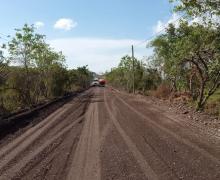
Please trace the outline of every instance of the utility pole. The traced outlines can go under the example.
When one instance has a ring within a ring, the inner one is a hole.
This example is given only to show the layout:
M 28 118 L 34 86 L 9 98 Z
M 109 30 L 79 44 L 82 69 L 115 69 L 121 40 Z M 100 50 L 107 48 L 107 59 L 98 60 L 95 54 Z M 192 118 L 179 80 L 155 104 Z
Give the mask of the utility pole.
M 134 48 L 132 44 L 132 65 L 133 77 L 132 82 L 133 80 L 133 94 L 135 94 L 135 69 L 134 65 L 135 67 L 134 58 Z

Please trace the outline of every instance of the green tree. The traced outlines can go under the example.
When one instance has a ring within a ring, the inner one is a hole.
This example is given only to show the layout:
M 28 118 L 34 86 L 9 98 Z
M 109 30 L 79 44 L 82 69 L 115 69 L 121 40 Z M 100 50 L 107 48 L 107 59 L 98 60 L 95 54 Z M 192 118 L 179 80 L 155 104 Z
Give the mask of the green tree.
M 197 82 L 198 87 L 194 87 L 198 93 L 197 100 L 197 109 L 203 109 L 208 99 L 217 89 L 220 85 L 220 56 L 219 43 L 220 33 L 219 29 L 215 29 L 210 27 L 205 27 L 201 25 L 197 24 L 189 25 L 186 22 L 182 22 L 179 28 L 174 28 L 172 25 L 168 28 L 166 33 L 160 36 L 153 40 L 152 45 L 155 49 L 155 53 L 159 58 L 161 63 L 164 67 L 165 74 L 169 77 L 174 75 L 176 82 L 182 82 L 182 85 L 187 82 L 188 74 L 192 75 L 190 78 L 189 82 L 193 80 Z
M 151 44 L 154 48 L 154 54 L 155 52 L 154 58 L 153 56 L 156 65 L 161 67 L 161 68 L 165 74 L 165 78 L 169 80 L 173 91 L 177 91 L 180 86 L 183 85 L 179 82 L 183 82 L 178 79 L 183 76 L 179 76 L 181 71 L 181 67 L 178 64 L 178 58 L 176 54 L 176 44 L 175 44 L 179 37 L 178 36 L 176 32 L 176 30 L 173 24 L 170 24 L 168 28 L 167 29 L 167 33 L 159 36 L 152 41 Z
M 112 84 L 114 86 L 120 88 L 122 88 L 129 92 L 132 92 L 133 88 L 133 73 L 134 73 L 135 79 L 134 78 L 135 86 L 135 90 L 140 91 L 144 93 L 146 90 L 155 89 L 158 84 L 160 83 L 161 79 L 159 72 L 155 69 L 149 67 L 147 68 L 145 63 L 144 63 L 140 61 L 135 58 L 134 61 L 134 71 L 133 70 L 133 61 L 131 57 L 129 56 L 125 56 L 123 57 L 122 57 L 118 67 L 114 68 L 109 72 L 108 71 L 105 75 L 106 77 L 108 82 Z
M 42 94 L 45 98 L 49 98 L 50 96 L 54 96 L 51 93 L 51 86 L 52 86 L 51 82 L 54 77 L 54 67 L 60 66 L 56 69 L 59 71 L 60 69 L 64 69 L 65 58 L 62 52 L 56 52 L 52 49 L 51 49 L 49 45 L 44 42 L 46 41 L 41 41 L 43 42 L 39 43 L 35 51 L 35 56 L 34 54 L 35 61 L 35 65 L 39 72 L 40 90 L 41 96 Z M 65 79 L 66 74 L 64 73 L 63 75 L 61 74 L 58 75 L 64 78 Z
M 26 24 L 21 29 L 17 29 L 14 37 L 8 43 L 8 48 L 9 55 L 6 57 L 3 56 L 3 51 L 5 46 L 0 47 L 0 114 L 17 111 L 17 110 L 31 107 L 38 103 L 55 97 L 62 96 L 67 92 L 77 90 L 72 87 L 74 86 L 82 89 L 88 87 L 92 78 L 92 74 L 89 70 L 87 66 L 80 67 L 72 70 L 67 70 L 65 63 L 65 57 L 61 52 L 57 52 L 46 43 L 46 36 L 36 33 L 33 25 L 30 26 Z
M 80 67 L 76 68 L 78 69 L 73 69 L 69 71 L 69 85 L 70 89 L 78 88 L 81 89 L 87 88 L 90 84 L 91 81 L 93 77 L 91 72 L 89 71 L 88 66 L 84 66 Z
M 62 96 L 66 92 L 66 88 L 68 81 L 68 73 L 66 69 L 58 64 L 53 64 L 51 68 L 50 69 L 51 72 L 50 76 L 50 80 L 49 91 L 52 97 Z
M 195 16 L 208 13 L 212 15 L 220 15 L 220 2 L 217 0 L 205 0 L 201 1 L 197 0 L 170 0 L 170 2 L 177 2 L 178 4 L 175 8 L 176 11 L 186 11 L 190 16 L 194 15 Z
M 34 31 L 34 26 L 28 26 L 26 23 L 22 29 L 16 29 L 16 33 L 14 38 L 8 43 L 9 48 L 8 49 L 10 57 L 10 61 L 24 68 L 25 74 L 24 79 L 23 77 L 24 86 L 21 93 L 25 96 L 25 103 L 30 106 L 30 105 L 34 104 L 34 100 L 35 98 L 36 97 L 32 96 L 31 89 L 31 85 L 30 68 L 33 68 L 35 64 L 35 54 L 39 44 L 43 41 L 44 36 L 42 35 L 36 34 Z
M 4 91 L 5 83 L 7 79 L 9 73 L 8 68 L 8 62 L 4 56 L 4 53 L 3 53 L 6 47 L 4 43 L 0 48 L 0 116 L 2 113 L 3 115 L 6 110 L 4 106 Z

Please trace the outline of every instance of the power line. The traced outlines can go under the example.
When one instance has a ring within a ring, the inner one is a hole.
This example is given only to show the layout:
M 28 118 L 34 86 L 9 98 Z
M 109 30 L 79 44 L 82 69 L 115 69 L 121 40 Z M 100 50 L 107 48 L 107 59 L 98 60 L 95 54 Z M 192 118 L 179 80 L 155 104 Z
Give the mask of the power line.
M 10 38 L 10 35 L 5 35 L 7 34 L 0 33 L 0 35 L 1 35 L 7 38 Z
M 5 38 L 4 38 L 0 36 L 0 39 L 2 39 L 6 41 L 10 40 Z
M 166 30 L 167 26 L 167 24 L 165 24 L 160 31 L 159 31 L 148 38 L 137 43 L 133 45 L 133 47 L 137 47 L 143 44 L 144 43 L 146 43 L 151 40 L 156 36 L 160 34 L 165 30 Z M 174 21 L 170 23 L 175 23 L 181 19 L 181 18 L 185 16 L 185 14 L 182 14 L 181 16 Z M 124 54 L 126 55 L 131 54 L 130 47 L 129 50 L 125 53 Z
M 0 40 L 3 39 L 1 40 L 8 41 L 10 39 L 10 35 L 5 35 L 7 34 L 0 33 Z
M 131 45 L 134 47 L 132 48 L 137 47 L 143 44 L 144 43 L 146 43 L 151 40 L 156 36 L 160 34 L 165 30 L 166 30 L 167 26 L 167 24 L 165 24 L 160 31 L 159 31 L 148 38 L 137 43 L 138 44 Z M 175 23 L 185 16 L 185 14 L 182 14 L 181 16 L 174 21 L 170 23 Z M 127 53 L 123 53 L 126 55 L 132 54 L 131 53 L 130 47 L 129 50 L 128 49 Z
M 10 39 L 10 35 L 6 35 L 2 33 L 0 33 L 0 40 L 3 39 L 1 40 L 8 41 Z
M 153 35 L 148 38 L 144 40 L 139 42 L 140 43 L 135 44 L 134 47 L 137 46 L 135 47 L 142 45 L 142 44 L 147 42 L 151 40 L 156 36 L 163 32 L 165 29 L 166 31 L 167 25 L 168 24 L 165 24 L 160 31 L 159 31 Z M 181 18 L 185 16 L 185 14 L 182 15 L 174 21 L 170 23 L 175 23 L 181 19 Z

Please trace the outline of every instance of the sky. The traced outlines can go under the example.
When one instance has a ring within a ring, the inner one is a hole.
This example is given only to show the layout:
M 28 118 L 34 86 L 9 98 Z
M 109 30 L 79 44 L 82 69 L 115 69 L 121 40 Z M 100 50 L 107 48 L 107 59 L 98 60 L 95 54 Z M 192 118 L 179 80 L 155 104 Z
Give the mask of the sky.
M 165 28 L 169 22 L 175 22 L 180 16 L 172 12 L 172 6 L 168 0 L 92 0 L 16 0 L 1 0 L 0 21 L 0 44 L 5 42 L 8 38 L 5 36 L 10 34 L 13 38 L 15 28 L 20 28 L 26 23 L 35 25 L 37 33 L 45 34 L 47 38 L 47 42 L 57 51 L 62 51 L 66 58 L 66 63 L 69 68 L 75 68 L 80 66 L 87 65 L 93 71 L 97 73 L 108 71 L 113 67 L 117 66 L 121 57 L 127 54 L 131 55 L 131 45 L 134 44 L 135 56 L 140 59 L 144 59 L 152 53 L 152 49 L 146 48 L 148 40 L 153 38 Z

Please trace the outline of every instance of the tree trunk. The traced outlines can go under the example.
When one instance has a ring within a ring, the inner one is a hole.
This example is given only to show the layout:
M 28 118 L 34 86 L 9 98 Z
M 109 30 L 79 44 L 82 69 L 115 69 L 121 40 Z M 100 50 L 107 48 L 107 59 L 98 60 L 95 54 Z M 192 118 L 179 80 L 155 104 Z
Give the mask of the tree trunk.
M 174 79 L 175 80 L 171 79 L 171 88 L 172 86 L 171 92 L 177 92 L 176 80 Z
M 204 94 L 205 86 L 205 82 L 202 82 L 201 84 L 199 98 L 197 104 L 197 110 L 203 110 L 204 108 L 205 103 L 204 102 Z

